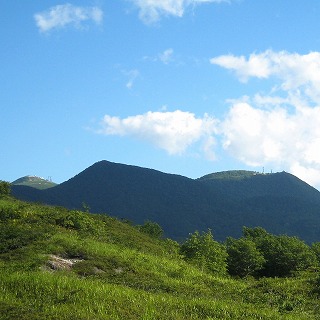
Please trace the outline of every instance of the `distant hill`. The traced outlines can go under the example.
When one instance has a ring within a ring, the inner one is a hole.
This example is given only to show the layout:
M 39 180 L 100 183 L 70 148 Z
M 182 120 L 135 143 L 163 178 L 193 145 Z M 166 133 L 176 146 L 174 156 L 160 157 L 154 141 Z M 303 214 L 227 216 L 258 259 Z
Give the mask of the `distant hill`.
M 57 184 L 53 182 L 40 177 L 28 175 L 20 178 L 12 182 L 12 185 L 20 185 L 34 188 L 39 189 L 45 189 L 53 187 L 57 185 Z
M 293 175 L 286 172 L 281 172 L 270 174 L 263 174 L 252 171 L 234 170 L 209 174 L 197 179 L 200 181 L 208 185 L 213 191 L 218 189 L 229 196 L 234 199 L 242 200 L 250 198 L 251 199 L 257 197 L 281 197 L 298 198 L 304 201 L 316 202 L 316 203 L 320 204 L 320 192 L 306 183 L 299 179 Z
M 178 239 L 182 239 L 195 230 L 204 230 L 211 228 L 216 239 L 224 240 L 226 236 L 240 237 L 243 225 L 251 227 L 260 226 L 275 234 L 284 233 L 291 235 L 295 235 L 309 242 L 320 241 L 320 192 L 294 176 L 285 172 L 270 174 L 259 174 L 249 171 L 229 171 L 222 173 L 210 174 L 195 180 L 177 175 L 160 172 L 155 170 L 105 161 L 101 161 L 86 169 L 71 179 L 50 189 L 40 190 L 23 186 L 12 186 L 13 195 L 23 200 L 34 201 L 73 208 L 82 208 L 84 204 L 90 207 L 91 212 L 100 213 L 106 213 L 121 218 L 127 219 L 139 224 L 147 220 L 152 220 L 160 224 L 168 236 Z
M 201 180 L 218 180 L 216 179 L 225 180 L 241 180 L 246 178 L 250 178 L 255 175 L 260 174 L 254 171 L 240 170 L 228 170 L 230 171 L 225 171 L 213 173 L 206 175 L 198 179 Z

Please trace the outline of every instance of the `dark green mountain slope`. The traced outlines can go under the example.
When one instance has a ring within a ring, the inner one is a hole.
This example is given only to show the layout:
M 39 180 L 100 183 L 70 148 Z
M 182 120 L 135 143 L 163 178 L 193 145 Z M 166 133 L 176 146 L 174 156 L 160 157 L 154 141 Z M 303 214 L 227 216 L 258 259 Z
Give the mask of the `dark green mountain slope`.
M 220 190 L 232 198 L 241 200 L 250 198 L 261 197 L 283 197 L 298 198 L 305 201 L 320 203 L 320 195 L 319 191 L 304 182 L 291 174 L 284 172 L 269 174 L 263 174 L 251 171 L 237 170 L 232 171 L 220 172 L 207 175 L 200 178 L 198 180 L 208 185 L 213 191 Z
M 267 226 L 275 233 L 287 233 L 291 235 L 298 235 L 310 242 L 319 240 L 320 234 L 320 212 L 319 208 L 320 202 L 320 192 L 291 174 L 284 172 L 269 174 L 261 174 L 250 171 L 229 171 L 207 175 L 198 180 L 208 185 L 214 194 L 218 190 L 228 195 L 230 201 L 236 201 L 240 220 L 245 225 L 256 226 L 260 225 Z
M 155 170 L 101 161 L 88 168 L 73 178 L 55 187 L 45 190 L 35 190 L 18 186 L 13 186 L 13 195 L 21 199 L 35 201 L 64 206 L 70 208 L 82 208 L 84 203 L 90 207 L 92 212 L 101 213 L 106 213 L 122 218 L 128 219 L 140 224 L 147 220 L 158 222 L 163 228 L 168 236 L 178 239 L 184 238 L 196 229 L 201 230 L 212 229 L 216 239 L 221 240 L 230 235 L 236 237 L 241 235 L 242 226 L 260 226 L 267 229 L 273 233 L 286 233 L 290 235 L 296 235 L 309 242 L 319 241 L 320 219 L 320 192 L 293 176 L 285 172 L 265 175 L 242 171 L 220 174 L 213 174 L 194 180 L 181 176 L 163 173 Z
M 223 194 L 219 193 L 213 197 L 208 187 L 200 182 L 182 176 L 167 174 L 154 170 L 132 166 L 117 164 L 105 161 L 101 161 L 88 168 L 68 181 L 50 189 L 35 193 L 29 188 L 17 188 L 13 186 L 13 194 L 21 199 L 35 201 L 64 206 L 70 208 L 82 208 L 84 203 L 89 206 L 92 212 L 110 214 L 114 216 L 131 220 L 136 223 L 142 223 L 146 220 L 151 220 L 160 223 L 168 235 L 177 238 L 184 238 L 196 229 L 205 230 L 210 222 L 202 213 L 211 214 L 211 222 L 221 225 L 221 221 L 217 222 L 221 218 L 220 211 L 227 214 L 225 207 L 226 203 Z

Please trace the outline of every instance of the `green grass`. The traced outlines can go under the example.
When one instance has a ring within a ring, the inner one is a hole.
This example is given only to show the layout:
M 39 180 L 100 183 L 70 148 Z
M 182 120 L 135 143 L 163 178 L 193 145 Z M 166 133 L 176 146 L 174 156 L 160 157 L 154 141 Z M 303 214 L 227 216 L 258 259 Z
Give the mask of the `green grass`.
M 258 302 L 254 303 L 244 301 L 245 294 L 237 299 L 230 299 L 227 295 L 218 298 L 212 295 L 187 297 L 183 292 L 171 293 L 157 293 L 129 288 L 124 285 L 116 285 L 94 278 L 80 278 L 70 274 L 60 273 L 62 274 L 45 273 L 37 271 L 28 273 L 18 272 L 10 275 L 1 272 L 0 276 L 2 297 L 0 301 L 0 309 L 2 314 L 14 307 L 15 312 L 21 311 L 22 319 L 29 319 L 33 316 L 45 317 L 47 319 L 281 319 L 317 319 L 308 312 L 300 310 L 298 313 L 279 308 L 280 304 L 272 307 L 275 303 L 274 298 L 266 303 Z M 228 282 L 223 284 L 228 287 Z M 2 319 L 10 319 L 5 317 Z
M 183 320 L 194 319 L 319 319 L 319 283 L 317 272 L 306 272 L 295 277 L 279 279 L 265 278 L 260 279 L 248 278 L 243 280 L 209 274 L 185 262 L 179 254 L 176 243 L 166 239 L 154 239 L 141 232 L 135 227 L 107 216 L 92 215 L 78 211 L 71 211 L 61 208 L 24 203 L 7 197 L 0 200 L 0 319 L 102 319 L 144 319 L 148 320 L 161 319 Z M 70 270 L 52 270 L 48 263 L 52 254 L 67 258 L 76 258 L 80 260 Z
M 240 180 L 248 178 L 250 178 L 255 175 L 259 174 L 259 173 L 254 171 L 238 170 L 229 170 L 231 171 L 226 171 L 213 173 L 206 175 L 198 179 L 201 180 L 209 180 L 213 179 L 230 180 Z
M 33 176 L 25 176 L 14 181 L 12 184 L 17 185 L 19 185 L 31 187 L 42 190 L 46 189 L 51 188 L 57 185 L 57 184 L 53 182 L 39 177 Z

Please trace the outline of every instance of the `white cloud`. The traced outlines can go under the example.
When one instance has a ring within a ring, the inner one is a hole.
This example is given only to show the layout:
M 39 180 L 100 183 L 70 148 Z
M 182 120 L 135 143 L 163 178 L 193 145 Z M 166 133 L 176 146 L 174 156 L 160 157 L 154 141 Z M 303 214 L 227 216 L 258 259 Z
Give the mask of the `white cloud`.
M 272 71 L 270 60 L 268 57 L 268 52 L 258 55 L 254 54 L 250 55 L 249 59 L 247 61 L 244 56 L 237 57 L 232 55 L 225 55 L 210 59 L 211 64 L 216 64 L 225 68 L 229 69 L 234 70 L 241 81 L 246 82 L 250 76 L 251 77 L 265 78 L 269 77 Z
M 269 78 L 272 76 L 279 78 L 281 82 L 281 86 L 283 90 L 289 90 L 304 89 L 306 94 L 313 99 L 320 101 L 319 91 L 320 81 L 320 52 L 312 52 L 308 54 L 302 55 L 295 53 L 289 53 L 285 51 L 275 52 L 271 50 L 266 51 L 258 54 L 254 53 L 250 55 L 247 60 L 244 56 L 224 55 L 212 58 L 209 62 L 234 71 L 238 77 L 240 81 L 246 82 L 250 77 L 265 78 Z
M 161 62 L 164 64 L 168 64 L 174 62 L 174 57 L 173 59 L 174 51 L 172 48 L 169 48 L 154 56 L 145 56 L 142 58 L 146 61 L 157 62 Z
M 132 2 L 139 8 L 139 16 L 143 21 L 147 23 L 151 23 L 159 20 L 162 15 L 166 16 L 170 15 L 178 17 L 182 17 L 186 8 L 191 5 L 196 5 L 204 3 L 211 3 L 216 2 L 214 3 L 228 2 L 228 0 L 129 0 Z
M 160 61 L 164 63 L 164 64 L 168 64 L 172 61 L 173 49 L 170 48 L 170 49 L 165 50 L 164 52 L 159 55 L 159 57 Z
M 140 74 L 138 70 L 136 69 L 132 69 L 134 70 L 127 71 L 123 71 L 123 74 L 128 77 L 128 82 L 127 80 L 126 86 L 128 89 L 132 89 L 133 86 L 135 81 L 139 76 Z
M 203 151 L 211 157 L 214 157 L 211 148 L 213 141 L 212 136 L 216 129 L 216 120 L 206 115 L 202 118 L 198 118 L 192 113 L 177 110 L 172 112 L 148 112 L 144 114 L 129 117 L 122 119 L 105 114 L 102 124 L 102 128 L 98 133 L 109 135 L 131 136 L 151 143 L 159 148 L 166 150 L 170 154 L 182 154 L 193 144 L 203 139 L 205 147 Z
M 223 141 L 224 148 L 236 158 L 248 165 L 253 166 L 262 166 L 267 164 L 279 168 L 283 168 L 290 171 L 306 181 L 320 183 L 320 107 L 313 108 L 309 107 L 303 107 L 293 113 L 289 113 L 284 107 L 268 110 L 258 109 L 247 103 L 238 103 L 233 106 L 229 112 L 227 118 L 222 122 L 221 132 L 223 136 Z M 310 174 L 310 172 L 318 172 L 318 174 Z
M 62 28 L 68 25 L 71 25 L 77 28 L 81 28 L 84 21 L 91 20 L 97 24 L 101 23 L 103 19 L 103 12 L 100 8 L 96 7 L 80 7 L 72 5 L 68 3 L 63 5 L 59 5 L 52 7 L 46 11 L 39 13 L 35 14 L 34 18 L 38 27 L 41 32 L 48 32 L 53 29 L 58 28 Z
M 205 140 L 203 146 L 203 151 L 206 158 L 207 159 L 211 161 L 213 161 L 217 160 L 217 158 L 215 152 L 215 148 L 217 144 L 217 142 L 214 136 L 213 135 L 209 135 Z M 217 124 L 217 121 L 216 122 Z
M 320 172 L 319 168 L 313 168 L 301 166 L 299 163 L 296 163 L 291 166 L 289 170 L 291 172 L 302 180 L 308 182 L 310 185 L 315 186 L 319 189 L 320 185 Z
M 250 77 L 265 78 L 275 77 L 279 83 L 271 88 L 270 93 L 265 95 L 255 94 L 252 98 L 248 97 L 238 101 L 234 101 L 225 119 L 221 122 L 220 133 L 222 137 L 224 149 L 237 159 L 250 166 L 263 166 L 267 165 L 286 170 L 296 175 L 302 179 L 314 185 L 320 185 L 320 52 L 314 52 L 303 55 L 283 51 L 275 52 L 269 50 L 259 54 L 251 54 L 248 59 L 242 56 L 238 57 L 231 55 L 221 56 L 210 60 L 212 63 L 234 71 L 238 77 L 240 81 L 247 81 Z

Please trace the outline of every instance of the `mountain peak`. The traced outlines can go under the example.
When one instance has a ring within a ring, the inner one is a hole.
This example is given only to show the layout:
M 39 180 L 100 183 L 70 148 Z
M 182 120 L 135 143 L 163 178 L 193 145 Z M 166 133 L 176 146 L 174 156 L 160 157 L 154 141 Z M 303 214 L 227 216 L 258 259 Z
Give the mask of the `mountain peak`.
M 38 189 L 45 189 L 53 187 L 57 184 L 47 179 L 44 179 L 44 178 L 32 175 L 29 175 L 19 178 L 11 183 L 13 185 L 21 185 L 31 187 Z
M 256 171 L 238 170 L 230 170 L 228 171 L 224 171 L 208 174 L 199 178 L 199 180 L 205 180 L 218 179 L 235 180 L 239 180 L 251 177 L 256 175 L 263 174 Z

